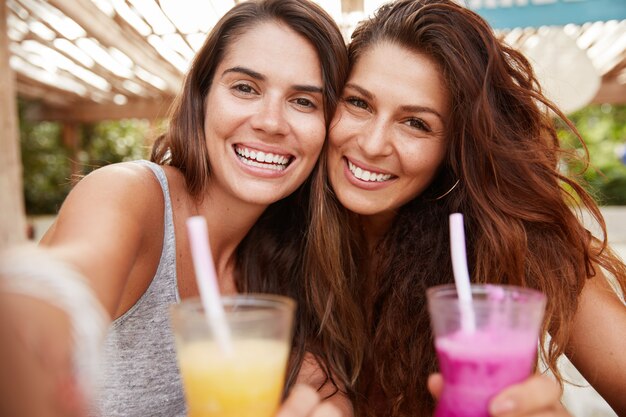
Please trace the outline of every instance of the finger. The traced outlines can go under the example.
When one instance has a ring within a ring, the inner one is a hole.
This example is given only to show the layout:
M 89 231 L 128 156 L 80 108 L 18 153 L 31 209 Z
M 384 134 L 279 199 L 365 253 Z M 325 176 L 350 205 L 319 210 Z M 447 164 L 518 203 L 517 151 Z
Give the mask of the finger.
M 312 413 L 310 417 L 342 417 L 342 414 L 338 408 L 333 405 L 329 403 L 323 403 L 315 408 L 314 412 Z
M 433 397 L 437 400 L 439 399 L 444 383 L 442 375 L 440 373 L 436 373 L 430 375 L 427 381 L 428 389 Z
M 310 415 L 315 407 L 320 401 L 319 395 L 317 393 L 312 387 L 305 385 L 295 385 L 291 391 L 288 397 L 281 407 L 279 411 L 276 415 L 276 417 L 305 417 Z
M 536 415 L 540 415 L 539 412 L 551 410 L 554 411 L 563 410 L 560 400 L 561 396 L 561 389 L 556 381 L 544 375 L 533 375 L 522 383 L 516 384 L 505 389 L 490 402 L 489 409 L 490 413 L 494 416 Z

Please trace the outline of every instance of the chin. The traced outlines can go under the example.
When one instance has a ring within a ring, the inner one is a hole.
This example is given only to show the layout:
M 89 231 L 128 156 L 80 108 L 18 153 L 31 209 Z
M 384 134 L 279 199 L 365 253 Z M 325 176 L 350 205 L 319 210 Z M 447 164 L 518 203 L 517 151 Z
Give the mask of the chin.
M 353 201 L 351 201 L 347 204 L 344 204 L 340 198 L 340 203 L 347 209 L 352 212 L 358 215 L 368 216 L 375 215 L 381 212 L 382 210 L 380 207 L 374 206 L 371 204 L 364 204 Z

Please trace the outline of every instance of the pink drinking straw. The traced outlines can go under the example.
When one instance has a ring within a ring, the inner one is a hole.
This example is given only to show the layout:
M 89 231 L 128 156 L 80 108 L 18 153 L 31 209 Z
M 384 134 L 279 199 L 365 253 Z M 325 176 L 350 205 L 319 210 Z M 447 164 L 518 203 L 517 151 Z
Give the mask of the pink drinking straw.
M 214 333 L 216 341 L 222 352 L 228 354 L 232 354 L 233 349 L 231 339 L 230 330 L 226 321 L 224 310 L 220 295 L 216 272 L 209 244 L 208 230 L 206 220 L 203 216 L 195 216 L 187 219 L 186 223 L 188 231 L 195 274 L 199 290 L 201 302 L 203 306 L 208 324 Z
M 472 297 L 470 283 L 470 279 L 467 262 L 463 217 L 462 213 L 454 213 L 449 216 L 450 239 L 451 245 L 451 254 L 455 283 L 459 301 L 461 317 L 461 327 L 464 332 L 474 332 L 476 327 L 475 320 L 475 316 L 472 304 Z

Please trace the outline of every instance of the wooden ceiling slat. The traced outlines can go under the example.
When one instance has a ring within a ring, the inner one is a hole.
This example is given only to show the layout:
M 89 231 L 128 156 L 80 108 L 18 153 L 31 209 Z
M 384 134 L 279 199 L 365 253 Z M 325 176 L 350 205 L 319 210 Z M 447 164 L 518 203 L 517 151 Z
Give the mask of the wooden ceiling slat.
M 146 68 L 165 81 L 167 85 L 167 92 L 171 94 L 177 93 L 182 82 L 183 75 L 166 61 L 160 58 L 158 54 L 141 38 L 137 40 L 132 32 L 122 32 L 117 24 L 102 12 L 89 0 L 49 0 L 50 3 L 74 20 L 103 44 L 109 46 L 114 46 L 125 54 L 132 60 Z M 145 47 L 137 47 L 138 44 Z
M 64 68 L 57 68 L 56 72 L 58 75 L 70 80 L 78 84 L 84 88 L 89 96 L 94 94 L 100 97 L 104 98 L 109 101 L 113 101 L 113 98 L 116 93 L 113 89 L 108 91 L 97 87 L 88 82 L 74 73 Z M 111 85 L 110 75 L 104 75 L 103 78 Z M 45 83 L 41 84 L 48 85 L 53 86 L 53 85 Z M 89 71 L 93 72 L 91 68 L 88 68 Z M 76 93 L 80 97 L 84 97 L 77 93 Z
M 133 75 L 129 80 L 141 86 L 147 92 L 144 94 L 138 94 L 126 88 L 122 85 L 127 78 L 120 77 L 102 66 L 96 62 L 90 67 L 85 65 L 85 63 L 77 61 L 75 57 L 63 50 L 58 48 L 54 43 L 42 38 L 31 31 L 29 35 L 26 39 L 31 40 L 35 40 L 53 50 L 69 60 L 79 67 L 83 67 L 87 70 L 107 80 L 112 85 L 112 94 L 122 94 L 126 96 L 143 98 L 156 97 L 162 94 L 161 90 Z M 75 81 L 79 82 L 89 89 L 95 88 L 86 81 L 79 77 L 72 77 Z M 63 37 L 56 31 L 58 39 Z M 54 28 L 48 26 L 50 30 L 54 31 Z M 105 95 L 110 93 L 102 91 Z
M 59 69 L 55 70 L 87 91 L 83 96 L 59 89 L 57 85 L 47 85 L 45 77 L 38 81 L 32 80 L 27 83 L 28 72 L 18 73 L 18 93 L 23 97 L 43 100 L 49 108 L 56 106 L 64 109 L 58 114 L 49 111 L 41 113 L 58 117 L 60 113 L 69 113 L 82 108 L 91 100 L 93 106 L 110 106 L 106 111 L 92 113 L 101 117 L 109 117 L 113 114 L 122 114 L 121 109 L 133 109 L 132 113 L 155 114 L 142 105 L 120 106 L 111 103 L 118 93 L 124 96 L 132 103 L 169 101 L 179 91 L 184 75 L 153 47 L 141 33 L 116 12 L 110 18 L 96 6 L 92 0 L 10 0 L 9 13 L 14 26 L 19 21 L 36 22 L 43 25 L 59 38 L 73 43 L 77 48 L 84 45 L 74 39 L 68 39 L 60 32 L 61 27 L 38 11 L 40 7 L 47 8 L 53 7 L 82 26 L 88 36 L 106 49 L 116 48 L 134 62 L 136 70 L 142 69 L 161 79 L 165 84 L 150 80 L 144 76 L 139 77 L 136 72 L 119 76 L 116 70 L 105 62 L 96 60 L 91 66 L 52 42 L 43 38 L 33 31 L 26 33 L 24 38 L 12 41 L 21 44 L 24 39 L 35 40 L 65 57 L 75 64 L 105 79 L 111 86 L 111 91 L 102 91 L 75 74 Z M 617 55 L 611 51 L 611 58 L 617 57 L 622 61 L 605 59 L 606 72 L 602 78 L 602 86 L 594 102 L 626 103 L 626 85 L 618 83 L 618 76 L 626 67 L 626 49 Z M 587 42 L 587 47 L 592 47 L 614 31 L 623 31 L 626 21 L 606 26 L 602 22 L 566 28 L 567 35 L 577 39 L 579 44 Z M 538 29 L 513 29 L 513 34 L 502 33 L 515 48 L 525 43 Z M 14 54 L 31 67 L 39 62 L 41 67 L 47 68 L 40 56 L 36 62 L 32 53 L 13 48 Z M 364 0 L 341 0 L 344 13 L 361 12 L 365 4 Z M 124 84 L 127 80 L 137 84 L 142 89 L 138 91 Z M 187 37 L 176 28 L 175 32 L 183 37 L 184 42 L 189 43 Z M 343 27 L 348 33 L 352 26 L 343 21 Z M 154 2 L 159 7 L 158 0 L 149 0 Z M 45 71 L 37 67 L 39 72 Z M 75 117 L 87 118 L 83 115 Z M 36 73 L 29 76 L 37 77 Z
M 67 102 L 75 102 L 86 99 L 77 94 L 57 87 L 34 79 L 18 71 L 16 74 L 16 78 L 18 85 L 27 85 L 36 87 L 42 90 L 45 94 L 40 99 L 45 99 L 47 94 L 51 94 L 63 97 L 66 97 Z
M 77 61 L 70 55 L 59 49 L 51 43 L 35 34 L 32 34 L 31 39 L 53 50 L 68 59 L 76 65 L 85 69 L 103 78 L 111 84 L 111 73 L 97 64 L 95 62 L 93 67 L 87 67 L 82 63 Z M 95 86 L 73 73 L 61 69 L 62 73 L 76 82 L 82 85 L 89 91 L 93 91 Z M 99 90 L 104 94 L 109 94 L 110 92 Z

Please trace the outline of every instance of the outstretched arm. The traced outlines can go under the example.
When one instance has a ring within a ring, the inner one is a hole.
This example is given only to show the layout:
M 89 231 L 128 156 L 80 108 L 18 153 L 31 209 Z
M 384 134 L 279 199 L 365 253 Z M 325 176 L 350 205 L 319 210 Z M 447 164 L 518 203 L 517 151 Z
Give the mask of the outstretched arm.
M 149 233 L 162 233 L 163 198 L 160 188 L 151 172 L 145 167 L 130 162 L 100 168 L 87 176 L 76 185 L 63 204 L 54 224 L 41 240 L 40 246 L 50 254 L 74 268 L 86 278 L 98 298 L 112 318 L 118 316 L 126 295 L 143 280 L 151 278 L 146 260 L 149 253 L 157 253 L 154 267 L 158 262 L 162 238 L 152 239 Z M 156 243 L 160 246 L 155 249 L 151 247 Z
M 566 347 L 566 354 L 573 364 L 614 410 L 619 415 L 626 415 L 626 357 L 624 353 L 626 346 L 626 306 L 619 298 L 598 267 L 598 272 L 596 276 L 588 280 L 580 296 L 578 309 L 573 319 L 573 328 L 570 342 Z

